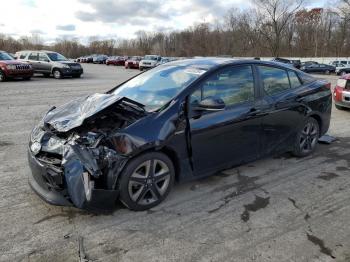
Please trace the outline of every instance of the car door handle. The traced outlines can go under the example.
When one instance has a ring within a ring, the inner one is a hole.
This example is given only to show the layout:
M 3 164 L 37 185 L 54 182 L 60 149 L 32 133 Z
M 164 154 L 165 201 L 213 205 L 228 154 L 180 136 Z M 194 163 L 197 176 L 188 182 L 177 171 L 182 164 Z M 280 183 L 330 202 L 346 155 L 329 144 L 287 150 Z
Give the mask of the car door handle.
M 248 116 L 252 117 L 253 116 L 263 116 L 268 114 L 268 113 L 259 109 L 253 108 L 248 112 Z

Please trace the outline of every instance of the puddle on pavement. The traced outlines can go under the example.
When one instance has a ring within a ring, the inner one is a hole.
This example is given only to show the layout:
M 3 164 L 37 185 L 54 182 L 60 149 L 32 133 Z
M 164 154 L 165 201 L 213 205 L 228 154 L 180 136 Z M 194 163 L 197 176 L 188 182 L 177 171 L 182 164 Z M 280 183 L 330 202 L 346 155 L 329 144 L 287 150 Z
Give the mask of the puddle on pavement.
M 247 222 L 250 218 L 250 212 L 255 212 L 261 209 L 263 209 L 267 207 L 269 205 L 270 197 L 265 198 L 255 195 L 255 199 L 254 202 L 246 205 L 244 205 L 245 210 L 244 211 L 241 215 L 241 217 L 242 221 Z

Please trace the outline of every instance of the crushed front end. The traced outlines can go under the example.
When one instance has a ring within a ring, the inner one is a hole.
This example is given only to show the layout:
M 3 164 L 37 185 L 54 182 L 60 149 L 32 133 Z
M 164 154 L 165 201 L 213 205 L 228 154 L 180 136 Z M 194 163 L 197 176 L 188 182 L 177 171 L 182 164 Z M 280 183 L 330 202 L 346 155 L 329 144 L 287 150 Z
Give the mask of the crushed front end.
M 31 134 L 28 150 L 28 158 L 31 171 L 29 178 L 29 183 L 33 190 L 43 199 L 51 204 L 68 206 L 73 205 L 79 208 L 97 212 L 112 210 L 118 197 L 117 182 L 118 176 L 128 159 L 126 155 L 119 151 L 115 144 L 110 143 L 112 135 L 114 142 L 119 131 L 146 114 L 139 108 L 129 103 L 124 99 L 114 99 L 108 94 L 91 96 L 65 105 L 60 108 L 50 110 L 39 125 L 34 128 Z M 91 111 L 91 106 L 94 106 L 94 112 Z M 103 105 L 100 109 L 98 105 Z

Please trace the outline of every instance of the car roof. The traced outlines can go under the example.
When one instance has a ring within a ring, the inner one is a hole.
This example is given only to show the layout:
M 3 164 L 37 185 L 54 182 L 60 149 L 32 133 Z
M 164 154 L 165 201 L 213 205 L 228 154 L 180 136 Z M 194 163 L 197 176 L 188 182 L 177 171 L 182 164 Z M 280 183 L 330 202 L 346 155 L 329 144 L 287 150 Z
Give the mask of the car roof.
M 167 66 L 172 65 L 185 66 L 202 68 L 207 70 L 221 65 L 226 65 L 233 64 L 231 65 L 240 64 L 248 64 L 246 63 L 252 64 L 252 63 L 256 64 L 267 65 L 283 67 L 284 68 L 295 69 L 291 63 L 291 65 L 278 62 L 274 61 L 265 61 L 250 59 L 243 59 L 225 58 L 214 57 L 210 58 L 196 58 L 192 59 L 178 60 L 166 63 Z

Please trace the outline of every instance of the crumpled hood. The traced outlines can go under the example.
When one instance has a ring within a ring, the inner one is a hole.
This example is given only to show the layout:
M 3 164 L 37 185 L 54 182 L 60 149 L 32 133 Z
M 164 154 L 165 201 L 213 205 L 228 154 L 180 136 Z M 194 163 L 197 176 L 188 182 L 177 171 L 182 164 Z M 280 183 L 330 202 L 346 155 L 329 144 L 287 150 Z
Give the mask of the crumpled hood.
M 45 124 L 50 124 L 53 128 L 59 132 L 66 132 L 72 129 L 81 126 L 85 119 L 86 119 L 114 104 L 121 101 L 124 98 L 122 97 L 111 94 L 99 94 L 97 93 L 86 97 L 82 97 L 74 100 L 52 110 L 47 113 L 43 120 Z

